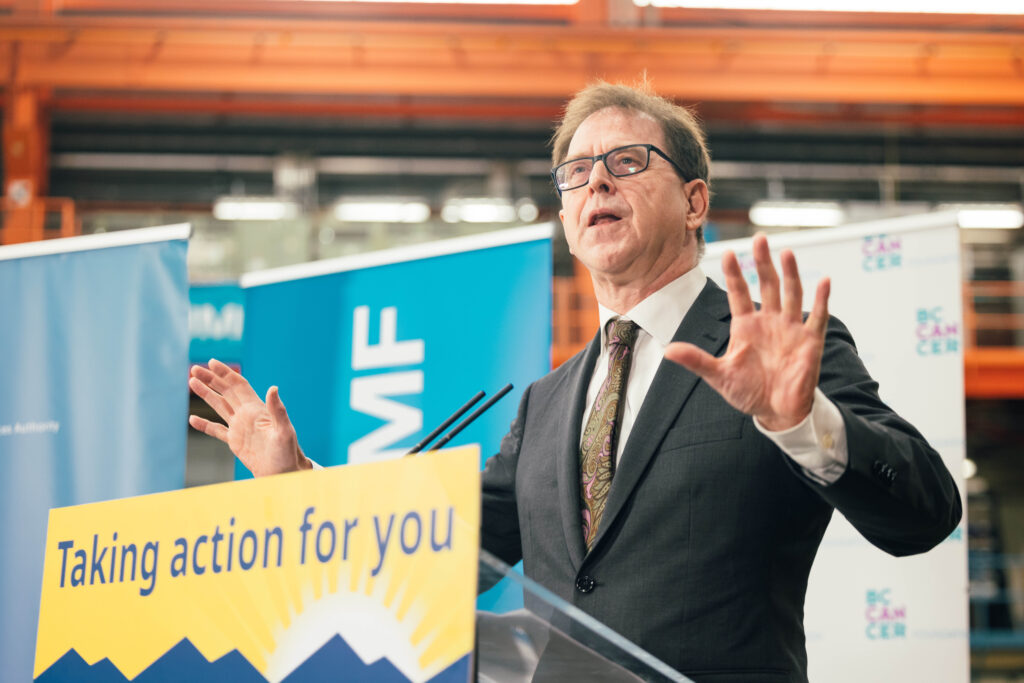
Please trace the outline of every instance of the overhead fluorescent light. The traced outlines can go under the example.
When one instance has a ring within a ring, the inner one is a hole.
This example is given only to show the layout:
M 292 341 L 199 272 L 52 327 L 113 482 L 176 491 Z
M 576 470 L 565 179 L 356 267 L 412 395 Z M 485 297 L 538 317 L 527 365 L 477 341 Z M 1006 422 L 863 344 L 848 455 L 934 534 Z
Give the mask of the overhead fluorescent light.
M 518 218 L 523 222 L 530 223 L 536 220 L 539 215 L 539 209 L 534 201 L 528 198 L 523 198 L 515 203 Z
M 987 14 L 1024 15 L 1024 7 L 1019 0 L 975 0 L 970 3 L 964 3 L 960 0 L 633 0 L 637 6 L 645 6 L 737 10 L 826 11 L 851 12 L 927 13 L 932 14 Z
M 963 462 L 963 474 L 965 479 L 970 479 L 977 474 L 977 465 L 973 460 L 969 458 L 965 458 Z
M 459 198 L 446 201 L 441 212 L 442 219 L 451 223 L 465 222 L 472 223 L 508 223 L 518 221 L 528 223 L 535 221 L 539 215 L 539 209 L 534 201 L 529 198 L 522 198 L 513 203 L 510 199 L 481 197 L 479 198 Z
M 755 225 L 765 227 L 833 227 L 841 224 L 844 219 L 844 212 L 840 205 L 835 202 L 760 201 L 755 203 L 751 208 L 749 214 L 750 221 Z
M 994 229 L 1009 230 L 1021 228 L 1024 224 L 1024 212 L 1019 205 L 1009 204 L 960 204 L 956 205 L 940 205 L 939 209 L 953 209 L 957 211 L 958 226 L 965 229 Z
M 300 212 L 298 205 L 294 202 L 274 197 L 257 197 L 227 196 L 216 199 L 213 209 L 214 217 L 220 220 L 249 220 L 258 221 L 285 220 L 297 218 Z
M 455 223 L 459 222 L 476 223 L 506 223 L 515 221 L 519 215 L 512 202 L 507 199 L 491 198 L 460 198 L 446 201 L 442 209 L 442 217 L 446 222 Z
M 334 215 L 339 221 L 348 222 L 416 223 L 426 222 L 430 216 L 430 208 L 425 200 L 417 198 L 349 198 L 339 200 L 334 207 Z

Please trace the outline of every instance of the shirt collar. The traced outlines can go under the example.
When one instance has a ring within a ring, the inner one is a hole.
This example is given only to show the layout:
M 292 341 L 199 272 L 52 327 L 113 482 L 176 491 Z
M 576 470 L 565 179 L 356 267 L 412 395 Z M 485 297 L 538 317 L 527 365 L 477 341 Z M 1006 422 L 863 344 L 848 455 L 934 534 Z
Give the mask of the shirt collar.
M 698 265 L 653 293 L 635 306 L 622 317 L 633 321 L 644 331 L 650 335 L 662 346 L 667 346 L 671 341 L 680 323 L 703 289 L 708 279 Z M 599 318 L 601 326 L 601 337 L 602 349 L 607 345 L 607 323 L 619 314 L 599 304 Z

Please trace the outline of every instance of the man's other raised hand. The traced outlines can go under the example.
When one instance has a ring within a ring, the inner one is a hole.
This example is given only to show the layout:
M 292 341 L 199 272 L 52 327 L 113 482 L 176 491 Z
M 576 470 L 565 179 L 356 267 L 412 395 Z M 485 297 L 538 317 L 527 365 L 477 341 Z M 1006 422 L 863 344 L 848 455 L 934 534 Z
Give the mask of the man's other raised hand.
M 250 472 L 256 477 L 304 469 L 311 469 L 312 465 L 299 448 L 296 433 L 275 385 L 268 390 L 265 402 L 257 395 L 246 379 L 222 362 L 212 359 L 208 368 L 192 366 L 188 386 L 224 420 L 225 424 L 210 421 L 195 415 L 190 415 L 188 423 L 195 429 L 223 441 Z

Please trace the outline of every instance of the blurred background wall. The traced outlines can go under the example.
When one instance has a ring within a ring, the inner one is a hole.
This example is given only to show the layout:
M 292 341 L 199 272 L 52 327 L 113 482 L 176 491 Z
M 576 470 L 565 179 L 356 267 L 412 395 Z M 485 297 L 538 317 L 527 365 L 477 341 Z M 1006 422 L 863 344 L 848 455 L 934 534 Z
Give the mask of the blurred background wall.
M 978 681 L 1024 680 L 1024 217 L 1024 9 L 1019 2 L 975 2 L 946 13 L 727 9 L 616 0 L 542 4 L 357 2 L 318 0 L 0 0 L 0 85 L 3 95 L 2 244 L 187 221 L 195 227 L 188 262 L 192 283 L 229 288 L 194 304 L 193 332 L 202 360 L 213 342 L 237 343 L 242 321 L 229 287 L 249 271 L 555 219 L 559 205 L 549 180 L 548 137 L 566 98 L 595 78 L 632 83 L 646 77 L 659 93 L 691 105 L 707 126 L 713 161 L 709 240 L 746 236 L 756 230 L 827 229 L 830 225 L 956 206 L 962 210 L 969 527 L 973 676 Z M 588 279 L 557 238 L 553 268 L 553 363 L 570 356 L 593 333 L 595 316 Z M 188 481 L 194 485 L 231 477 L 231 459 L 219 446 L 191 433 Z

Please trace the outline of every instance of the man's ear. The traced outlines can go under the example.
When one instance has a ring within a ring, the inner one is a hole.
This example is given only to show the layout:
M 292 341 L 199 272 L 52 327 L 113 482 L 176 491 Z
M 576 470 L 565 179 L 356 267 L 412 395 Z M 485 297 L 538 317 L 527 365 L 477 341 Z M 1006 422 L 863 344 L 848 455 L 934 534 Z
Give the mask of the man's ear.
M 709 210 L 709 190 L 707 185 L 702 179 L 696 179 L 688 182 L 684 185 L 684 191 L 688 203 L 689 209 L 687 213 L 686 226 L 687 230 L 695 230 L 704 224 L 706 218 Z

